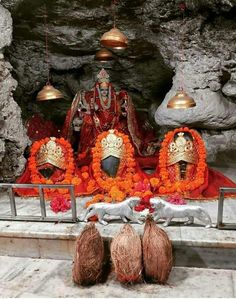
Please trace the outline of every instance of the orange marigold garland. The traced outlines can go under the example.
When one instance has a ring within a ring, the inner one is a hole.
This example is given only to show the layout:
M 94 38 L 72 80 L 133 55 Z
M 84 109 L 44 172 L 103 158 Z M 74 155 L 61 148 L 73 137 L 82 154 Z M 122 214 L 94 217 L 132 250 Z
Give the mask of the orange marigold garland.
M 31 148 L 29 162 L 29 169 L 31 173 L 30 178 L 31 176 L 31 183 L 40 184 L 55 184 L 53 183 L 62 184 L 75 184 L 79 185 L 81 183 L 81 179 L 74 176 L 75 165 L 74 164 L 73 151 L 70 143 L 63 138 L 56 138 L 56 143 L 63 148 L 66 159 L 66 169 L 64 175 L 64 179 L 59 182 L 54 182 L 50 179 L 46 179 L 38 170 L 36 160 L 36 156 L 39 150 L 42 145 L 47 143 L 51 138 L 45 138 L 38 141 L 34 142 Z M 45 187 L 44 192 L 47 198 L 51 199 L 53 195 L 60 193 L 69 198 L 69 193 L 67 189 L 55 189 L 57 188 L 46 189 Z
M 159 189 L 158 188 L 158 187 L 160 183 L 160 180 L 157 178 L 153 178 L 155 177 L 149 179 L 150 183 L 150 184 L 154 192 Z
M 127 195 L 131 193 L 134 184 L 133 179 L 135 173 L 135 169 L 136 163 L 134 157 L 134 150 L 128 136 L 122 133 L 117 130 L 113 130 L 115 134 L 123 139 L 125 156 L 121 161 L 117 175 L 115 178 L 110 177 L 104 173 L 101 167 L 102 153 L 102 147 L 101 142 L 103 138 L 106 138 L 110 131 L 102 132 L 97 138 L 95 146 L 92 150 L 93 158 L 92 166 L 93 174 L 95 180 L 98 185 L 108 196 L 108 198 L 100 194 L 95 196 L 93 200 L 89 203 L 96 202 L 99 197 L 99 201 L 105 201 L 110 202 L 111 198 L 115 201 L 123 201 Z M 100 197 L 103 196 L 103 199 Z
M 207 165 L 205 159 L 206 161 L 206 152 L 204 143 L 202 139 L 198 133 L 194 130 L 193 130 L 186 127 L 182 128 L 178 128 L 174 130 L 167 133 L 162 143 L 160 152 L 159 157 L 159 163 L 160 171 L 161 185 L 158 191 L 163 194 L 170 194 L 176 192 L 185 193 L 183 192 L 191 191 L 199 187 L 204 183 L 204 176 Z M 187 132 L 191 134 L 193 138 L 193 142 L 195 143 L 199 155 L 199 159 L 196 168 L 196 172 L 194 180 L 187 179 L 175 182 L 171 182 L 168 171 L 167 161 L 168 149 L 169 144 L 173 141 L 174 135 L 179 132 Z

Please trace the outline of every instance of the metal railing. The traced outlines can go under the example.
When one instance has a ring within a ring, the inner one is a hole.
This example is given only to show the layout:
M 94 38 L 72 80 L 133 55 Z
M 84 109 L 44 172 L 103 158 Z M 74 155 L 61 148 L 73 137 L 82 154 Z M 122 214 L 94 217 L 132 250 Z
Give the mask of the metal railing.
M 54 222 L 77 222 L 76 199 L 75 201 L 74 185 L 44 184 L 24 184 L 4 183 L 0 183 L 0 189 L 7 189 L 10 201 L 11 215 L 0 215 L 0 220 L 26 221 Z M 46 208 L 43 189 L 46 188 L 55 188 L 68 189 L 70 194 L 71 204 L 71 218 L 65 217 L 47 216 Z M 17 210 L 14 192 L 13 188 L 21 189 L 25 189 L 38 188 L 39 194 L 40 204 L 41 216 L 17 215 Z
M 78 221 L 77 215 L 75 195 L 74 190 L 74 185 L 44 184 L 24 184 L 4 183 L 0 183 L 0 189 L 7 189 L 10 201 L 11 215 L 0 215 L 0 220 L 25 221 L 53 222 L 63 222 L 72 223 Z M 65 217 L 47 216 L 46 208 L 43 189 L 46 188 L 56 188 L 68 189 L 70 194 L 71 202 L 71 218 Z M 15 197 L 13 189 L 14 188 L 22 189 L 27 188 L 38 188 L 39 193 L 41 216 L 17 215 L 17 211 Z M 220 188 L 218 204 L 217 227 L 219 229 L 236 229 L 236 223 L 223 223 L 223 216 L 224 198 L 225 193 L 236 193 L 236 188 L 221 187 L 223 188 Z
M 224 223 L 223 220 L 223 209 L 224 205 L 225 193 L 236 193 L 236 188 L 221 187 L 219 191 L 218 209 L 217 222 L 217 228 L 220 229 L 236 229 L 236 223 Z

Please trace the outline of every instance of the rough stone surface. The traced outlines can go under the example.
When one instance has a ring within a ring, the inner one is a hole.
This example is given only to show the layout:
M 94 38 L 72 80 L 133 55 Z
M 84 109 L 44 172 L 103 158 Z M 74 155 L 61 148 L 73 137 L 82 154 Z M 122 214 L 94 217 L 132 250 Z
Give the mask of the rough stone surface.
M 236 37 L 236 24 L 231 26 L 229 22 L 218 18 L 219 26 L 216 19 L 213 24 L 205 24 L 206 20 L 202 17 L 197 17 L 192 19 L 187 19 L 186 23 L 177 27 L 175 22 L 170 22 L 162 26 L 162 31 L 160 34 L 162 52 L 169 64 L 175 66 L 176 74 L 173 78 L 173 84 L 171 89 L 167 94 L 164 100 L 157 110 L 155 116 L 156 121 L 159 125 L 164 126 L 177 127 L 183 125 L 188 125 L 193 127 L 209 129 L 228 129 L 235 128 L 236 124 L 236 104 L 231 97 L 233 93 L 234 76 L 226 83 L 224 96 L 222 92 L 222 77 L 227 68 L 228 77 L 234 71 L 236 61 L 233 55 L 236 49 L 235 41 Z M 175 95 L 176 91 L 179 87 L 183 87 L 189 95 L 193 97 L 196 103 L 196 107 L 189 109 L 173 110 L 167 108 L 167 104 L 170 98 Z M 181 26 L 184 37 L 182 54 L 178 49 L 177 30 Z M 194 34 L 189 34 L 194 31 Z
M 25 160 L 23 156 L 23 153 L 28 141 L 25 130 L 22 123 L 21 112 L 20 108 L 13 98 L 13 93 L 18 83 L 11 76 L 12 67 L 9 62 L 5 61 L 3 54 L 1 54 L 0 59 L 0 181 L 12 180 L 23 171 Z M 7 45 L 11 42 L 12 23 L 10 15 L 8 11 L 0 5 L 0 48 Z M 2 24 L 2 20 L 5 20 Z
M 10 14 L 8 10 L 6 9 L 1 5 L 0 6 L 0 45 L 0 50 L 6 46 L 9 46 L 11 42 L 12 36 L 12 19 Z
M 125 52 L 114 52 L 115 60 L 106 65 L 116 89 L 125 88 L 132 97 L 137 108 L 148 110 L 149 116 L 155 118 L 160 139 L 168 129 L 184 125 L 208 132 L 211 137 L 206 140 L 210 161 L 221 152 L 221 147 L 215 144 L 215 136 L 223 134 L 227 144 L 226 150 L 235 150 L 231 137 L 235 135 L 236 121 L 236 102 L 235 98 L 236 72 L 236 3 L 232 0 L 186 0 L 185 18 L 183 23 L 178 0 L 140 0 L 136 1 L 122 0 L 116 4 L 117 26 L 129 38 L 129 46 Z M 92 87 L 101 64 L 94 62 L 94 55 L 100 48 L 99 38 L 112 27 L 112 15 L 109 0 L 87 1 L 81 0 L 77 1 L 55 0 L 57 1 L 1 0 L 2 5 L 11 12 L 14 21 L 13 42 L 7 50 L 6 54 L 14 69 L 13 75 L 19 83 L 14 95 L 22 110 L 23 118 L 27 119 L 32 113 L 40 111 L 47 117 L 62 121 L 75 93 L 80 89 L 88 89 Z M 36 103 L 35 96 L 47 80 L 47 68 L 44 61 L 45 35 L 44 15 L 47 10 L 47 26 L 51 80 L 54 86 L 65 93 L 65 100 L 54 102 L 53 109 L 48 109 L 48 103 Z M 198 106 L 188 110 L 172 110 L 165 108 L 169 98 L 174 95 L 181 84 L 195 100 Z
M 206 147 L 208 155 L 207 159 L 209 163 L 210 162 L 214 162 L 214 161 L 219 159 L 220 160 L 222 159 L 222 155 L 224 152 L 228 152 L 229 154 L 227 159 L 232 162 L 231 163 L 232 165 L 233 161 L 235 157 L 236 141 L 236 130 L 215 131 L 213 130 L 202 130 L 202 136 L 205 142 Z
M 100 36 L 112 27 L 112 17 L 109 1 L 71 1 L 59 0 L 54 2 L 46 1 L 47 19 L 47 30 L 44 23 L 45 8 L 40 1 L 6 1 L 2 3 L 11 11 L 14 22 L 14 40 L 8 52 L 8 56 L 14 68 L 18 83 L 18 87 L 15 93 L 16 98 L 20 99 L 22 109 L 25 117 L 38 109 L 40 110 L 42 105 L 35 103 L 35 96 L 45 83 L 47 78 L 47 67 L 44 61 L 45 37 L 45 28 L 48 32 L 51 79 L 54 86 L 64 92 L 66 100 L 57 104 L 57 113 L 65 116 L 65 112 L 69 106 L 76 92 L 80 89 L 89 89 L 93 86 L 96 74 L 102 65 L 94 61 L 94 55 L 100 48 Z M 138 107 L 147 108 L 154 101 L 160 102 L 170 87 L 171 80 L 173 73 L 169 66 L 165 64 L 156 44 L 149 40 L 149 28 L 142 24 L 146 19 L 146 10 L 150 8 L 146 4 L 142 7 L 145 1 L 136 1 L 132 4 L 128 1 L 121 1 L 117 6 L 117 25 L 127 36 L 129 40 L 129 48 L 124 52 L 116 52 L 114 61 L 106 65 L 112 81 L 117 89 L 124 88 L 129 91 Z M 27 5 L 28 9 L 24 10 Z
M 212 129 L 228 129 L 235 128 L 236 124 L 236 102 L 231 101 L 224 98 L 220 92 L 214 92 L 209 89 L 205 89 L 203 90 L 199 89 L 192 93 L 188 92 L 188 88 L 185 89 L 190 96 L 193 97 L 197 105 L 193 108 L 176 110 L 167 108 L 167 104 L 170 98 L 171 98 L 175 95 L 178 88 L 176 83 L 174 83 L 173 88 L 170 92 L 168 92 L 163 102 L 159 107 L 155 115 L 156 122 L 161 126 L 177 127 L 186 125 L 197 128 Z
M 222 91 L 226 96 L 231 97 L 235 99 L 236 97 L 236 72 L 234 73 L 232 73 L 231 76 L 230 80 L 223 86 Z M 236 70 L 236 60 L 235 62 L 235 72 Z
M 228 1 L 220 1 L 220 6 L 218 1 L 187 1 L 187 6 L 189 10 L 194 10 L 195 15 L 187 15 L 183 22 L 182 20 L 171 20 L 160 25 L 160 31 L 158 35 L 158 40 L 160 47 L 160 51 L 167 65 L 170 65 L 175 71 L 171 88 L 158 108 L 155 113 L 155 119 L 157 124 L 162 127 L 172 128 L 186 125 L 203 131 L 203 135 L 207 149 L 209 162 L 214 161 L 218 156 L 224 152 L 229 152 L 235 157 L 236 107 L 235 97 L 236 93 L 236 78 L 235 74 L 236 64 L 236 46 L 235 42 L 236 36 L 235 7 L 235 3 Z M 181 86 L 188 94 L 193 97 L 196 103 L 196 107 L 188 109 L 173 110 L 167 108 L 167 103 Z M 205 8 L 205 12 L 198 13 Z

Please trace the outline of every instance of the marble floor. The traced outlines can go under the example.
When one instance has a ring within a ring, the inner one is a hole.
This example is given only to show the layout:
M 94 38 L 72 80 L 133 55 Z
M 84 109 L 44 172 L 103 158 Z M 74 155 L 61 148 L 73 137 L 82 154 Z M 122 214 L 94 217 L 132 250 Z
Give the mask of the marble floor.
M 180 266 L 197 257 L 202 258 L 203 268 L 175 267 L 172 271 L 166 286 L 143 283 L 131 286 L 123 285 L 116 281 L 114 273 L 110 273 L 107 282 L 88 287 L 81 287 L 74 284 L 71 278 L 72 262 L 74 251 L 74 241 L 86 223 L 62 223 L 58 222 L 54 223 L 7 221 L 0 221 L 0 297 L 18 298 L 57 297 L 84 297 L 88 298 L 99 297 L 127 297 L 132 298 L 136 297 L 177 298 L 215 297 L 219 298 L 236 297 L 236 270 L 211 269 L 207 269 L 208 258 L 213 259 L 213 269 L 215 263 L 229 255 L 227 268 L 232 269 L 230 263 L 236 263 L 236 231 L 219 230 L 215 228 L 207 229 L 198 221 L 190 226 L 183 226 L 182 220 L 177 220 L 165 229 L 174 245 L 182 251 L 181 258 L 187 261 L 176 264 Z M 19 215 L 40 215 L 39 199 L 28 199 L 16 198 L 17 209 Z M 119 231 L 123 224 L 120 220 L 110 219 L 109 226 L 96 225 L 103 237 L 109 241 Z M 224 222 L 231 223 L 236 223 L 236 199 L 226 199 L 224 209 Z M 190 201 L 189 204 L 196 204 L 204 207 L 211 216 L 213 223 L 216 223 L 217 215 L 217 200 L 200 202 Z M 0 194 L 0 215 L 10 215 L 10 209 L 9 200 L 6 194 Z M 85 213 L 84 204 L 90 198 L 77 198 L 77 210 L 79 218 Z M 143 225 L 131 224 L 141 235 L 143 232 Z M 47 202 L 47 215 L 54 215 Z M 71 211 L 64 214 L 58 214 L 58 218 L 69 216 Z M 224 250 L 225 254 L 220 255 Z
M 89 298 L 100 297 L 108 297 L 113 298 L 118 297 L 135 298 L 133 297 L 164 298 L 200 298 L 204 297 L 227 298 L 236 298 L 236 271 L 228 270 L 198 269 L 196 268 L 187 268 L 179 267 L 173 268 L 166 286 L 155 284 L 142 283 L 135 285 L 123 285 L 116 281 L 114 272 L 110 274 L 106 282 L 87 287 L 82 287 L 74 284 L 72 280 L 72 262 L 56 260 L 4 257 L 0 257 L 0 297 L 16 298 L 59 297 L 57 298 L 66 297 L 85 297 Z

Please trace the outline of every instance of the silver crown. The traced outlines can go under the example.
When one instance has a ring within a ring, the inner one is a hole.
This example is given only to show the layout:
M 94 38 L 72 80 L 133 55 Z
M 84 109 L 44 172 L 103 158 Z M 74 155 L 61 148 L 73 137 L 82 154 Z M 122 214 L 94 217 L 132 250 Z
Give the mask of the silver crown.
M 123 156 L 124 152 L 124 145 L 123 140 L 122 138 L 117 136 L 114 132 L 114 130 L 109 130 L 109 133 L 106 138 L 103 138 L 101 142 L 102 146 L 102 160 L 110 156 L 114 156 L 115 157 L 120 158 Z

